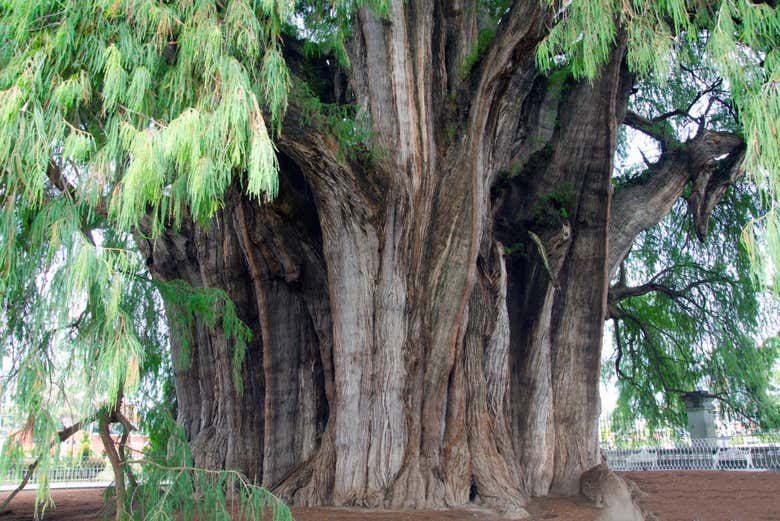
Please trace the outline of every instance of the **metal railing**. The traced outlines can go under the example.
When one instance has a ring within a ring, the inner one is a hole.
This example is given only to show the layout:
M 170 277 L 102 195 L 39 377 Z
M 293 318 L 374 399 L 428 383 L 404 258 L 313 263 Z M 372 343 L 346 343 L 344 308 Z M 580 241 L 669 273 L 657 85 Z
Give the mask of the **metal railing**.
M 61 465 L 53 466 L 48 469 L 48 483 L 52 484 L 63 483 L 102 483 L 113 479 L 110 468 L 104 463 L 95 463 L 93 464 L 76 466 L 68 465 Z M 10 486 L 17 486 L 25 477 L 28 471 L 28 465 L 11 468 L 4 474 L 0 476 L 0 487 L 7 488 Z M 31 477 L 28 482 L 29 485 L 35 485 L 40 482 L 43 472 L 39 469 L 35 469 Z
M 776 433 L 757 436 L 740 436 L 682 440 L 653 440 L 652 444 L 641 446 L 622 447 L 618 444 L 602 444 L 601 449 L 609 467 L 614 470 L 630 471 L 641 470 L 765 470 L 780 471 L 780 436 Z

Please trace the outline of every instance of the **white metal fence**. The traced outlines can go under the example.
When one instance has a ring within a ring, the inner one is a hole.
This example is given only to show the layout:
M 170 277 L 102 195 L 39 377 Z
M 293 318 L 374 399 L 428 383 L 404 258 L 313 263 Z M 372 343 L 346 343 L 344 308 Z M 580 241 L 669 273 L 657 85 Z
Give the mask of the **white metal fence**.
M 77 466 L 67 466 L 63 465 L 53 466 L 48 469 L 48 482 L 51 484 L 62 483 L 100 483 L 113 480 L 113 475 L 110 468 L 104 463 L 90 463 L 92 464 Z M 26 465 L 12 468 L 7 472 L 0 476 L 0 486 L 4 489 L 10 486 L 16 486 L 21 483 L 27 474 L 29 467 Z M 38 484 L 43 474 L 40 469 L 35 469 L 27 484 L 33 485 Z
M 740 436 L 683 440 L 652 440 L 651 444 L 644 445 L 612 443 L 602 444 L 602 453 L 611 469 L 624 471 L 649 470 L 771 470 L 780 472 L 780 435 L 776 433 L 757 436 Z

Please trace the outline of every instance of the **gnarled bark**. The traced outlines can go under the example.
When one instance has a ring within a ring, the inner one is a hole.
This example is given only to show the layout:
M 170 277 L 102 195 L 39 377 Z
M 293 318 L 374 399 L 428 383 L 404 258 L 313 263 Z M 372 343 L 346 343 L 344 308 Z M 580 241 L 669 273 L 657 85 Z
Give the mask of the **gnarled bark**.
M 620 264 L 627 254 L 636 236 L 656 224 L 669 213 L 673 205 L 681 196 L 686 186 L 690 184 L 692 188 L 688 202 L 697 235 L 701 241 L 706 234 L 709 215 L 727 187 L 742 175 L 741 165 L 745 148 L 744 142 L 736 135 L 724 132 L 709 131 L 703 128 L 687 143 L 669 142 L 671 138 L 656 131 L 653 123 L 630 112 L 626 116 L 625 123 L 659 140 L 664 145 L 661 157 L 637 180 L 620 187 L 616 192 L 609 234 L 611 243 L 609 259 L 610 278 L 615 277 Z
M 144 247 L 154 276 L 225 289 L 254 333 L 243 370 L 244 392 L 240 395 L 231 383 L 231 345 L 222 331 L 195 325 L 191 347 L 173 339 L 179 421 L 186 429 L 197 465 L 238 468 L 295 503 L 423 508 L 478 502 L 520 517 L 528 495 L 578 494 L 580 474 L 598 462 L 597 436 L 599 364 L 609 271 L 614 261 L 612 241 L 620 251 L 646 223 L 621 213 L 622 229 L 610 225 L 610 212 L 626 212 L 622 196 L 612 209 L 611 180 L 616 125 L 622 120 L 630 84 L 619 44 L 601 75 L 591 83 L 538 75 L 532 52 L 553 21 L 545 2 L 516 2 L 499 27 L 492 46 L 469 71 L 462 66 L 476 41 L 480 18 L 470 2 L 392 0 L 387 21 L 364 8 L 357 13 L 350 50 L 352 93 L 372 123 L 372 161 L 347 160 L 325 130 L 308 126 L 294 102 L 289 109 L 277 144 L 281 160 L 281 188 L 277 200 L 259 205 L 235 188 L 207 228 L 190 223 Z M 659 214 L 666 207 L 649 200 Z

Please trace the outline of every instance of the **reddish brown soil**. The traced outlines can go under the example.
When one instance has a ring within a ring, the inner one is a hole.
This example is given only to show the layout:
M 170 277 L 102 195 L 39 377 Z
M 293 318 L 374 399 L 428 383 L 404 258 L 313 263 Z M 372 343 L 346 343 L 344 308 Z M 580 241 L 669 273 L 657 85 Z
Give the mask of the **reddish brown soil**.
M 445 510 L 437 511 L 404 511 L 344 509 L 328 508 L 293 508 L 293 515 L 296 521 L 501 521 L 501 517 L 492 512 L 478 509 Z M 71 489 L 67 490 L 51 490 L 56 507 L 47 511 L 43 521 L 102 521 L 104 512 L 102 490 L 98 489 Z M 598 509 L 589 506 L 581 500 L 569 498 L 546 498 L 533 502 L 528 508 L 534 521 L 550 520 L 563 521 L 593 521 L 598 513 Z M 0 521 L 28 521 L 33 519 L 34 492 L 26 491 L 19 494 L 10 505 L 11 512 L 5 515 L 0 515 Z
M 780 474 L 771 472 L 722 472 L 712 471 L 656 472 L 642 472 L 620 473 L 636 483 L 647 495 L 640 500 L 640 504 L 647 510 L 655 513 L 660 521 L 780 521 Z
M 646 508 L 655 513 L 661 521 L 780 521 L 780 474 L 735 472 L 647 472 L 625 473 L 626 477 L 636 482 L 647 494 L 641 501 Z M 296 521 L 499 521 L 500 517 L 478 509 L 421 512 L 401 511 L 371 511 L 336 509 L 294 509 L 293 513 Z M 94 489 L 52 490 L 56 507 L 48 511 L 44 519 L 54 521 L 99 521 L 103 519 L 102 490 Z M 578 500 L 562 498 L 546 498 L 534 502 L 528 507 L 534 521 L 550 520 L 561 521 L 594 521 L 599 511 Z M 33 518 L 33 492 L 22 492 L 11 504 L 12 513 L 0 516 L 0 521 L 27 521 Z

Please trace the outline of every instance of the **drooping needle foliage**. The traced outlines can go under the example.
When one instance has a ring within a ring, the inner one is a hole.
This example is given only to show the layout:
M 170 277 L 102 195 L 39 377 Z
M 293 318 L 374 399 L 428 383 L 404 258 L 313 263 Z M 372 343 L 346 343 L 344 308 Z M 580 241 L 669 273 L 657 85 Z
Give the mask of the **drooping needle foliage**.
M 665 78 L 680 64 L 676 56 L 703 46 L 703 65 L 714 69 L 727 84 L 729 96 L 747 147 L 744 167 L 766 194 L 771 206 L 759 222 L 753 222 L 746 228 L 745 239 L 753 254 L 753 260 L 760 277 L 775 277 L 774 285 L 777 289 L 780 260 L 780 215 L 777 203 L 780 194 L 780 16 L 774 2 L 741 0 L 700 1 L 686 0 L 616 0 L 578 1 L 566 2 L 559 15 L 560 19 L 537 51 L 537 62 L 544 71 L 565 61 L 575 76 L 593 78 L 617 41 L 625 42 L 629 69 L 641 77 L 653 76 Z
M 670 424 L 681 427 L 686 426 L 683 392 L 702 387 L 717 396 L 722 418 L 736 420 L 754 428 L 774 429 L 780 425 L 780 411 L 767 394 L 771 371 L 777 360 L 777 299 L 757 277 L 751 255 L 755 246 L 742 240 L 747 229 L 769 216 L 771 201 L 766 198 L 766 185 L 742 178 L 731 184 L 707 221 L 706 234 L 691 224 L 692 203 L 697 200 L 688 189 L 683 195 L 688 204 L 681 198 L 659 224 L 638 235 L 613 286 L 610 310 L 614 347 L 604 366 L 604 375 L 617 378 L 620 397 L 613 421 L 629 429 L 640 416 L 651 426 Z M 630 142 L 642 142 L 636 131 L 624 133 L 619 143 L 619 163 L 632 165 L 620 169 L 614 180 L 616 190 L 644 181 L 661 152 L 672 153 L 706 129 L 740 134 L 740 114 L 726 83 L 707 53 L 707 34 L 666 54 L 668 71 L 648 73 L 631 98 L 628 108 L 656 122 L 656 133 L 663 141 L 638 146 L 644 153 L 630 152 Z

